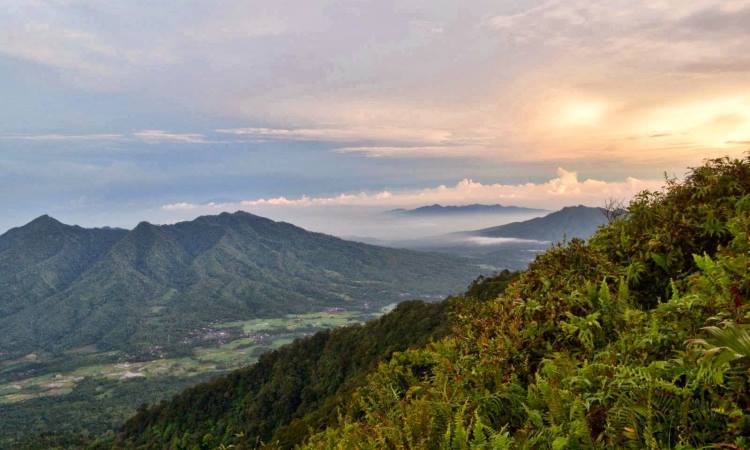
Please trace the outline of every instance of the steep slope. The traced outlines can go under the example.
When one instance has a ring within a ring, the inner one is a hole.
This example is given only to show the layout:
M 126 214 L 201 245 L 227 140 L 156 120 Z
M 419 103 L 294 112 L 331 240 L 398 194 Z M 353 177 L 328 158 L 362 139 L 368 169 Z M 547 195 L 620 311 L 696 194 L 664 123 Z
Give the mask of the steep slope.
M 366 380 L 365 376 L 395 352 L 418 347 L 449 333 L 452 309 L 466 298 L 457 297 L 429 305 L 419 301 L 402 302 L 395 310 L 372 322 L 320 333 L 263 356 L 257 364 L 187 390 L 170 400 L 141 411 L 124 426 L 122 435 L 117 438 L 117 444 L 127 447 L 141 445 L 147 448 L 168 448 L 179 443 L 202 443 L 212 446 L 230 442 L 247 445 L 257 442 L 275 442 L 279 447 L 290 448 L 301 442 L 310 428 L 319 429 L 336 423 L 338 408 Z M 469 298 L 480 300 L 492 298 L 502 292 L 515 274 L 505 272 L 496 276 L 475 280 L 467 294 Z M 107 438 L 99 447 L 107 448 L 114 443 Z M 208 435 L 213 436 L 208 441 L 203 438 Z
M 616 448 L 747 448 L 750 443 L 750 301 L 750 158 L 742 160 L 719 159 L 693 170 L 682 183 L 669 182 L 664 193 L 643 193 L 632 202 L 625 217 L 598 231 L 588 243 L 578 240 L 554 248 L 537 259 L 500 297 L 462 312 L 463 321 L 456 326 L 451 337 L 422 349 L 398 354 L 369 377 L 367 384 L 354 395 L 340 423 L 309 439 L 306 448 Z
M 475 236 L 490 237 L 502 237 L 537 240 L 555 242 L 577 238 L 587 239 L 596 231 L 598 227 L 608 222 L 602 209 L 579 205 L 565 208 L 542 217 L 532 219 L 479 230 L 467 233 Z
M 127 230 L 115 229 L 85 229 L 80 227 L 65 225 L 48 216 L 44 215 L 21 227 L 12 229 L 0 236 L 0 318 L 7 317 L 25 307 L 66 289 L 85 272 L 120 239 L 126 234 Z
M 198 218 L 194 221 L 164 226 L 142 223 L 122 237 L 94 262 L 93 255 L 73 281 L 61 283 L 58 289 L 45 291 L 0 321 L 5 331 L 0 337 L 0 351 L 12 356 L 38 350 L 58 351 L 93 344 L 104 350 L 117 349 L 135 353 L 148 351 L 156 345 L 168 351 L 179 352 L 189 347 L 183 338 L 201 326 L 220 321 L 245 319 L 311 311 L 333 306 L 351 308 L 378 307 L 411 295 L 439 295 L 457 291 L 476 274 L 476 268 L 467 262 L 443 256 L 391 249 L 350 242 L 242 212 Z M 36 225 L 30 224 L 28 234 L 33 237 Z
M 124 448 L 217 446 L 235 444 L 240 448 L 287 448 L 301 439 L 307 449 L 451 448 L 494 449 L 527 448 L 747 448 L 750 444 L 750 263 L 750 158 L 739 160 L 717 159 L 691 171 L 683 182 L 669 182 L 664 192 L 640 194 L 630 205 L 625 216 L 602 228 L 587 242 L 577 239 L 550 248 L 504 290 L 489 281 L 484 289 L 471 288 L 477 300 L 454 303 L 452 329 L 445 337 L 420 348 L 395 353 L 367 375 L 354 375 L 358 389 L 333 398 L 339 414 L 336 423 L 317 433 L 318 421 L 309 432 L 302 426 L 294 427 L 295 441 L 284 441 L 273 412 L 293 409 L 304 399 L 305 390 L 298 391 L 295 357 L 279 361 L 268 400 L 274 410 L 243 409 L 234 402 L 222 403 L 221 393 L 235 399 L 235 391 L 264 393 L 266 376 L 228 378 L 207 389 L 204 398 L 196 390 L 177 397 L 174 402 L 143 411 L 128 423 L 118 443 Z M 272 420 L 265 446 L 241 432 L 264 425 L 267 418 Z M 208 410 L 208 414 L 190 413 L 192 407 Z M 314 346 L 312 340 L 295 344 L 299 346 Z M 251 406 L 256 394 L 245 396 Z M 283 351 L 268 358 L 283 358 Z

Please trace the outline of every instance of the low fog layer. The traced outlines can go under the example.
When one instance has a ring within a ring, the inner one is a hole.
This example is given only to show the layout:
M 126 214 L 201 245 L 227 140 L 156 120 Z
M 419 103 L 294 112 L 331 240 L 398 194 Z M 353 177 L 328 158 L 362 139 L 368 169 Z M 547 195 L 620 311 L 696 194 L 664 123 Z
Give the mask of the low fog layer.
M 418 240 L 440 236 L 445 234 L 480 229 L 530 219 L 548 214 L 544 211 L 524 213 L 453 215 L 445 216 L 415 217 L 393 214 L 387 208 L 377 207 L 343 206 L 326 206 L 328 207 L 294 208 L 277 207 L 265 208 L 260 207 L 249 212 L 278 220 L 289 222 L 309 230 L 331 234 L 343 238 L 384 244 L 408 240 Z
M 526 220 L 545 215 L 546 211 L 522 213 L 448 215 L 424 217 L 417 217 L 391 213 L 387 208 L 327 206 L 310 208 L 257 208 L 253 213 L 266 216 L 276 220 L 283 220 L 313 231 L 323 232 L 344 238 L 376 245 L 450 254 L 469 258 L 485 269 L 492 270 L 510 269 L 516 270 L 525 268 L 535 255 L 549 246 L 549 242 L 515 238 L 474 236 L 465 232 Z

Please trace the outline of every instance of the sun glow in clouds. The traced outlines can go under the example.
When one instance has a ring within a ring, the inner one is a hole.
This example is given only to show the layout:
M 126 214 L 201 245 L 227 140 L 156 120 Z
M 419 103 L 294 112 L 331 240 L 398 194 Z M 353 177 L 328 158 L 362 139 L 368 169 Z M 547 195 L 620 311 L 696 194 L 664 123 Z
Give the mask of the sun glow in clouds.
M 743 96 L 703 99 L 680 104 L 664 106 L 644 114 L 636 125 L 638 132 L 644 134 L 678 135 L 683 139 L 707 147 L 723 147 L 740 143 L 750 140 L 750 97 Z
M 557 116 L 556 123 L 560 126 L 592 126 L 597 124 L 604 117 L 607 110 L 607 105 L 604 101 L 584 100 L 573 100 L 563 104 Z

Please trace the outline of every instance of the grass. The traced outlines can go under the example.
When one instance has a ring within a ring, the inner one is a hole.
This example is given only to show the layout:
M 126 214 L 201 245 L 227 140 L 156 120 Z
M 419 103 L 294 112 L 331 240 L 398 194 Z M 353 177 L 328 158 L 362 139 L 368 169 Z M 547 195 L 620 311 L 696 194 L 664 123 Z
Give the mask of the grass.
M 256 319 L 245 321 L 228 322 L 220 325 L 216 328 L 241 328 L 244 333 L 278 332 L 283 331 L 293 331 L 312 328 L 317 329 L 333 328 L 363 322 L 363 313 L 346 311 L 341 312 L 320 312 L 304 314 L 291 314 L 280 318 L 268 319 Z
M 66 363 L 63 370 L 56 370 L 36 376 L 22 377 L 25 370 L 33 364 L 48 363 L 54 368 L 54 361 L 45 361 L 51 356 L 43 355 L 32 355 L 5 363 L 0 372 L 0 404 L 8 404 L 46 397 L 60 397 L 69 394 L 85 379 L 94 379 L 114 381 L 123 380 L 151 379 L 164 376 L 187 378 L 200 374 L 218 373 L 254 363 L 262 353 L 291 343 L 295 339 L 319 330 L 344 326 L 363 322 L 388 311 L 394 305 L 389 305 L 374 314 L 356 311 L 326 311 L 303 314 L 289 315 L 279 318 L 229 322 L 215 325 L 216 329 L 236 329 L 240 331 L 237 338 L 224 342 L 194 347 L 190 356 L 161 358 L 144 361 L 118 361 L 119 354 L 111 352 L 98 353 L 94 347 L 77 348 L 66 353 L 66 358 L 74 361 Z M 74 364 L 78 358 L 80 365 Z

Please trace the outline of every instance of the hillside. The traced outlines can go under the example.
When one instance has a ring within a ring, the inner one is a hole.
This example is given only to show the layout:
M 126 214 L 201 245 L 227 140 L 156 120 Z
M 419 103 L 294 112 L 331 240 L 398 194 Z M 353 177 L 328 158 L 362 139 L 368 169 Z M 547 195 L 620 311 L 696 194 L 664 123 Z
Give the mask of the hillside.
M 434 204 L 411 209 L 397 209 L 389 211 L 389 213 L 402 216 L 427 216 L 443 216 L 466 215 L 489 215 L 506 214 L 529 213 L 542 213 L 546 210 L 514 206 L 506 206 L 498 204 L 490 205 L 481 204 L 461 205 L 456 206 L 452 205 L 446 205 Z
M 150 448 L 174 446 L 181 442 L 202 442 L 207 434 L 213 436 L 212 445 L 242 436 L 237 442 L 246 445 L 259 441 L 277 443 L 286 449 L 301 443 L 309 428 L 319 429 L 336 423 L 338 407 L 358 388 L 365 383 L 367 374 L 376 369 L 378 364 L 389 359 L 392 353 L 420 347 L 449 333 L 456 305 L 468 299 L 485 300 L 503 291 L 515 274 L 504 272 L 495 276 L 476 280 L 465 295 L 434 303 L 411 301 L 401 303 L 391 312 L 372 322 L 319 333 L 264 355 L 257 364 L 186 390 L 170 400 L 141 411 L 126 423 L 116 444 L 125 446 L 140 445 Z M 104 449 L 114 444 L 109 437 L 97 446 Z
M 750 269 L 750 158 L 741 160 L 717 159 L 691 171 L 683 182 L 668 182 L 664 192 L 640 194 L 629 206 L 627 215 L 600 229 L 587 243 L 576 239 L 548 250 L 506 288 L 489 283 L 472 286 L 473 294 L 452 303 L 451 328 L 445 337 L 421 347 L 395 353 L 362 378 L 361 374 L 337 383 L 357 382 L 353 394 L 332 397 L 340 417 L 324 429 L 295 427 L 295 441 L 305 441 L 304 448 L 461 448 L 484 449 L 525 448 L 747 448 L 750 443 Z M 241 447 L 289 448 L 292 442 L 272 439 L 263 444 L 227 425 L 234 423 L 242 430 L 260 427 L 272 415 L 250 408 L 260 415 L 244 415 L 241 408 L 210 400 L 223 391 L 229 398 L 268 378 L 226 378 L 204 399 L 215 408 L 205 416 L 185 414 L 192 407 L 203 409 L 195 391 L 187 391 L 172 402 L 143 411 L 126 425 L 117 443 L 122 448 L 135 448 L 139 445 L 187 447 L 237 444 Z M 276 411 L 293 410 L 305 400 L 306 389 L 298 396 L 292 388 L 290 398 L 269 393 Z M 295 363 L 274 375 L 275 386 L 298 386 Z M 315 407 L 303 417 L 316 417 L 333 406 Z M 294 345 L 268 357 L 270 361 L 294 350 Z M 296 346 L 314 346 L 319 336 Z
M 408 296 L 443 295 L 460 290 L 475 274 L 477 269 L 466 261 L 444 256 L 390 249 L 350 242 L 242 212 L 203 217 L 174 225 L 157 226 L 144 222 L 131 231 L 105 229 L 91 230 L 64 225 L 46 216 L 0 236 L 0 263 L 3 267 L 0 285 L 0 318 L 0 355 L 10 358 L 41 350 L 56 352 L 95 344 L 100 350 L 124 350 L 135 354 L 152 351 L 158 343 L 160 351 L 181 352 L 193 345 L 183 339 L 199 327 L 218 322 L 317 311 L 328 307 L 377 308 Z
M 46 215 L 34 220 L 23 227 L 11 229 L 0 237 L 0 317 L 7 317 L 68 287 L 83 273 L 92 267 L 128 231 L 119 229 L 86 229 L 79 227 L 65 225 Z
M 588 207 L 580 205 L 564 208 L 544 216 L 520 222 L 516 222 L 467 233 L 474 236 L 491 237 L 501 237 L 556 242 L 577 238 L 586 239 L 595 233 L 598 227 L 608 222 L 601 208 Z

